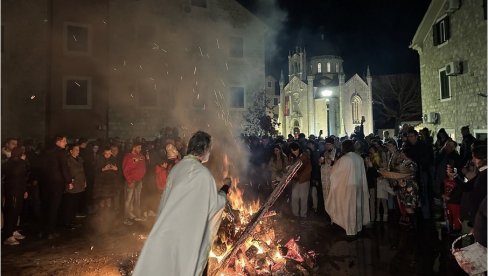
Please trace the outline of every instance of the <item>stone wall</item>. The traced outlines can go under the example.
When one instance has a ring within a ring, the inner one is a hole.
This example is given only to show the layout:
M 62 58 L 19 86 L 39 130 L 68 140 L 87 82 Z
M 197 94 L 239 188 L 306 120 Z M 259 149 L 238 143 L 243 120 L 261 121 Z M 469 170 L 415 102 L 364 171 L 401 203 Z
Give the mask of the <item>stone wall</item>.
M 45 132 L 45 95 L 48 88 L 48 59 L 49 55 L 48 46 L 49 17 L 47 1 L 35 0 L 22 0 L 20 1 L 2 1 L 2 49 L 1 70 L 2 74 L 1 83 L 1 134 L 3 138 L 11 136 L 26 138 L 32 138 L 43 141 Z
M 469 124 L 471 129 L 487 129 L 487 111 L 486 98 L 478 95 L 480 93 L 487 95 L 487 54 L 486 21 L 483 17 L 482 1 L 462 1 L 461 8 L 450 14 L 450 39 L 444 44 L 433 47 L 433 38 L 432 29 L 426 36 L 423 49 L 419 54 L 420 58 L 421 84 L 423 114 L 435 112 L 440 114 L 440 124 L 423 124 L 428 128 L 437 132 L 441 128 L 451 129 L 455 130 L 455 139 L 461 141 L 460 127 Z M 464 64 L 462 74 L 450 77 L 451 95 L 451 100 L 440 101 L 439 70 L 451 61 L 460 61 Z M 443 11 L 439 13 L 439 18 L 447 13 Z
M 252 102 L 254 93 L 265 89 L 264 56 L 264 30 L 256 18 L 235 1 L 207 1 L 207 8 L 195 7 L 184 1 L 165 1 L 148 0 L 135 3 L 121 1 L 111 6 L 112 29 L 114 33 L 111 38 L 111 61 L 116 70 L 112 71 L 111 84 L 110 135 L 123 137 L 138 136 L 153 138 L 163 126 L 178 126 L 182 132 L 187 128 L 241 127 L 243 113 Z M 152 84 L 156 93 L 155 106 L 149 107 L 141 106 L 138 100 L 137 82 L 145 80 Z M 230 89 L 235 86 L 243 87 L 245 92 L 245 106 L 241 109 L 229 109 Z M 241 37 L 243 41 L 243 57 L 230 57 L 230 37 Z M 131 30 L 135 39 L 129 40 L 126 30 Z M 128 9 L 132 13 L 127 17 Z M 148 29 L 152 31 L 144 36 Z

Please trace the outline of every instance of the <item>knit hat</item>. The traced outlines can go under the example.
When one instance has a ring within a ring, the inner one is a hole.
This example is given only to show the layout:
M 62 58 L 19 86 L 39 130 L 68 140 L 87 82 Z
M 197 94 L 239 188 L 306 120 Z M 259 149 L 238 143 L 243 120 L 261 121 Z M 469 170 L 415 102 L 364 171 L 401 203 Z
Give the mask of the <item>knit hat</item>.
M 178 156 L 178 152 L 176 148 L 173 144 L 169 143 L 168 145 L 167 143 L 165 150 L 166 148 L 166 154 L 168 159 L 176 159 Z

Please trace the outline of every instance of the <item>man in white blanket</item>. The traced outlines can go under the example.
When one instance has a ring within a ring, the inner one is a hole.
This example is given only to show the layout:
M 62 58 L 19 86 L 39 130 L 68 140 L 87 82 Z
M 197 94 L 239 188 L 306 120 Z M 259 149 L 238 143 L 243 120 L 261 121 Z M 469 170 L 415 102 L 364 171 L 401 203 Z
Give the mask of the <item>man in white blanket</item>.
M 345 140 L 342 144 L 342 156 L 335 163 L 332 168 L 330 176 L 331 186 L 325 204 L 326 210 L 333 222 L 343 228 L 348 236 L 356 236 L 362 229 L 362 227 L 370 222 L 369 203 L 369 195 L 364 162 L 361 156 L 354 152 L 354 142 L 351 140 Z
M 208 260 L 209 252 L 221 221 L 221 215 L 225 205 L 228 188 L 218 191 L 215 181 L 208 169 L 201 164 L 208 161 L 211 145 L 211 138 L 209 134 L 199 131 L 192 136 L 188 145 L 188 154 L 179 163 L 174 166 L 167 179 L 167 186 L 162 196 L 157 219 L 146 241 L 134 270 L 134 276 L 162 275 L 176 275 L 185 276 L 202 275 Z

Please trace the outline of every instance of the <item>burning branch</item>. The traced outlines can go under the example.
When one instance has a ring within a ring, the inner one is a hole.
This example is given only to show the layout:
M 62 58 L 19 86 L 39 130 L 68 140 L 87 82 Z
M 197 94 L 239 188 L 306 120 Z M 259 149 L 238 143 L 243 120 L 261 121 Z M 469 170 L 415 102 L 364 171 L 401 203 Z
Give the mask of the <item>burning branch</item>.
M 213 274 L 214 276 L 218 274 L 219 271 L 224 270 L 228 266 L 230 261 L 237 253 L 241 247 L 247 240 L 263 217 L 267 214 L 270 208 L 276 201 L 302 165 L 302 163 L 299 159 L 296 163 L 291 166 L 286 177 L 283 178 L 279 184 L 273 191 L 266 202 L 262 206 L 249 223 L 244 230 L 237 240 L 233 245 L 232 248 L 226 256 L 224 256 L 218 267 Z

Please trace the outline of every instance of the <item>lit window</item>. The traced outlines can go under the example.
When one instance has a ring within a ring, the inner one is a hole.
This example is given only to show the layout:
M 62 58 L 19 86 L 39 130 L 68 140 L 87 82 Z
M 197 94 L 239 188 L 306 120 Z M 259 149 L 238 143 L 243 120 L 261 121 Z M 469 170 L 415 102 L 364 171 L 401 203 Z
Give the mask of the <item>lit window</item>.
M 361 99 L 358 95 L 354 95 L 351 101 L 352 109 L 352 118 L 353 124 L 360 124 L 361 104 L 362 100 Z
M 244 108 L 244 103 L 245 99 L 244 94 L 244 88 L 242 87 L 231 87 L 230 92 L 230 107 L 233 108 Z
M 91 109 L 91 78 L 85 77 L 68 77 L 64 79 L 63 87 L 64 85 L 63 102 L 63 108 L 68 109 Z
M 451 96 L 450 87 L 449 76 L 447 76 L 445 68 L 444 68 L 439 71 L 440 89 L 440 99 L 442 100 L 449 99 Z
M 321 67 L 321 63 L 318 63 L 318 68 L 317 66 L 318 72 L 319 73 L 323 72 L 322 71 Z
M 327 62 L 327 72 L 331 72 L 331 66 L 330 62 Z

